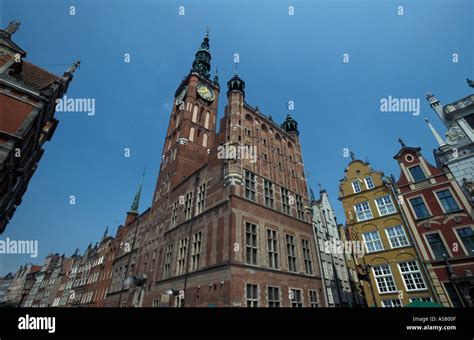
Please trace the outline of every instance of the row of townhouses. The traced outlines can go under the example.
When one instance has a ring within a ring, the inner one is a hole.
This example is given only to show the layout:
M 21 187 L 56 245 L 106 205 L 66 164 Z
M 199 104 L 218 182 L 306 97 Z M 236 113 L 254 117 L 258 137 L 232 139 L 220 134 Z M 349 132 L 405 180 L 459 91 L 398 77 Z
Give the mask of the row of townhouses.
M 0 283 L 0 296 L 6 305 L 33 307 L 168 307 L 345 307 L 356 306 L 401 307 L 414 302 L 436 303 L 448 306 L 472 306 L 474 290 L 474 236 L 473 232 L 474 154 L 474 94 L 443 107 L 431 93 L 427 98 L 434 111 L 447 127 L 446 138 L 442 138 L 428 120 L 428 126 L 439 144 L 434 153 L 436 165 L 429 163 L 423 156 L 420 148 L 407 146 L 400 138 L 401 149 L 394 157 L 400 168 L 399 180 L 372 168 L 368 162 L 356 159 L 353 153 L 339 186 L 339 198 L 344 210 L 346 224 L 339 224 L 326 191 L 322 189 L 316 199 L 306 179 L 297 121 L 290 115 L 280 124 L 245 101 L 246 84 L 236 73 L 225 86 L 227 104 L 217 130 L 217 111 L 221 88 L 217 73 L 211 78 L 211 54 L 207 34 L 194 57 L 191 69 L 177 87 L 161 155 L 161 163 L 151 206 L 143 212 L 139 211 L 143 176 L 124 222 L 111 237 L 106 230 L 101 240 L 81 254 L 77 251 L 71 256 L 49 254 L 42 267 L 29 264 L 4 277 Z M 73 68 L 62 78 L 70 79 Z

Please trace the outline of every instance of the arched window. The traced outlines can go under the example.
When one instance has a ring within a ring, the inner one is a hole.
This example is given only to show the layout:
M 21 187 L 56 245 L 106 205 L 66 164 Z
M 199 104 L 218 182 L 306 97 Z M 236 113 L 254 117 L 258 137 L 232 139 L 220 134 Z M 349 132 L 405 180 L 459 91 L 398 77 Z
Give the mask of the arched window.
M 195 131 L 194 127 L 191 127 L 189 135 L 189 141 L 193 142 L 194 141 L 194 137 Z
M 177 127 L 179 123 L 179 119 L 180 119 L 179 113 L 177 113 L 176 116 L 176 123 L 175 127 Z
M 193 110 L 192 121 L 192 122 L 196 122 L 197 121 L 198 107 L 199 106 L 195 105 Z
M 207 147 L 207 141 L 208 137 L 207 133 L 204 133 L 203 136 L 203 140 L 202 145 L 203 147 Z
M 207 130 L 209 127 L 210 112 L 208 111 L 207 110 L 205 118 L 205 122 L 204 126 Z
M 202 123 L 204 108 L 201 108 L 199 116 L 199 121 L 198 119 L 199 124 L 203 124 Z

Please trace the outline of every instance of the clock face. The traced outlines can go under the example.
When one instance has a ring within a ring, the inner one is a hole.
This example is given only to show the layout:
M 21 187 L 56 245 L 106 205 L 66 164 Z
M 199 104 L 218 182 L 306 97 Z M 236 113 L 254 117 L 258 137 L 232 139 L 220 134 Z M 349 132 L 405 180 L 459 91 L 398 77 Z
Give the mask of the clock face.
M 181 92 L 176 98 L 176 102 L 175 100 L 176 105 L 180 105 L 180 104 L 183 100 L 186 94 L 188 88 L 186 85 L 183 90 Z
M 215 95 L 213 90 L 208 86 L 202 83 L 199 83 L 197 86 L 197 92 L 200 97 L 208 101 L 212 101 L 215 99 Z

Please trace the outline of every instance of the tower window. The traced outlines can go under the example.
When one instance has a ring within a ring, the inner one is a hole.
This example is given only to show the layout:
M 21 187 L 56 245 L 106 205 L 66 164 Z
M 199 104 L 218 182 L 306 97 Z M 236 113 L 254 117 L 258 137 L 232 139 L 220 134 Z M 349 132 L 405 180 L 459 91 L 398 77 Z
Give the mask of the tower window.
M 249 264 L 253 265 L 257 265 L 257 256 L 258 252 L 257 239 L 257 225 L 247 222 L 246 225 L 246 263 Z
M 197 122 L 198 107 L 196 104 L 193 109 L 192 120 L 192 122 Z
M 245 197 L 248 199 L 256 201 L 256 175 L 250 172 L 246 171 L 245 172 Z
M 297 270 L 296 255 L 296 247 L 295 240 L 294 236 L 290 235 L 286 235 L 287 254 L 288 258 L 288 270 L 292 272 L 296 272 Z

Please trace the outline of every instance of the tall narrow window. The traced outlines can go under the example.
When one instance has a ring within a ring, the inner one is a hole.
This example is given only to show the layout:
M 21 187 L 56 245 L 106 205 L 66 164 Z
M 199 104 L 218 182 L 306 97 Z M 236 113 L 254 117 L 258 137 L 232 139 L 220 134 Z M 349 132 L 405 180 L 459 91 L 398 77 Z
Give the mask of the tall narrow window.
M 318 294 L 316 290 L 309 290 L 309 297 L 310 307 L 314 307 L 312 308 L 318 307 L 319 303 Z
M 258 285 L 252 284 L 247 284 L 246 287 L 246 295 L 247 307 L 258 307 Z
M 361 192 L 361 188 L 359 180 L 356 180 L 352 182 L 352 186 L 353 186 L 354 193 L 358 193 Z
M 277 230 L 267 229 L 267 242 L 268 260 L 268 264 L 270 268 L 277 269 L 279 268 L 278 255 L 278 247 Z
M 164 263 L 163 278 L 167 278 L 170 277 L 171 271 L 171 267 L 173 248 L 173 244 L 168 244 L 166 248 L 165 258 Z
M 193 237 L 191 252 L 191 270 L 193 271 L 199 269 L 200 259 L 201 250 L 202 238 L 202 233 L 201 231 L 194 234 Z
M 194 127 L 191 127 L 189 135 L 189 141 L 192 142 L 194 141 L 195 130 Z
M 205 147 L 207 147 L 208 138 L 208 134 L 206 133 L 204 133 L 203 136 L 202 146 Z
M 188 238 L 184 238 L 179 241 L 178 253 L 176 274 L 179 275 L 184 274 L 186 269 L 186 258 L 187 250 Z
M 270 286 L 266 289 L 268 289 L 267 293 L 268 297 L 268 307 L 280 307 L 281 305 L 280 288 L 278 287 L 272 287 Z
M 289 271 L 295 272 L 297 271 L 296 254 L 296 245 L 294 236 L 290 235 L 286 235 L 286 239 L 287 251 L 288 261 Z
M 299 219 L 303 219 L 304 217 L 304 207 L 302 197 L 299 195 L 295 195 L 296 199 L 297 217 Z
M 197 190 L 196 207 L 196 214 L 200 214 L 203 211 L 205 203 L 206 191 L 206 183 L 200 185 Z
M 313 274 L 312 259 L 310 247 L 310 243 L 308 240 L 302 239 L 302 243 L 303 255 L 305 271 L 306 274 L 311 275 Z
M 256 200 L 256 175 L 250 172 L 246 171 L 245 172 L 245 197 L 248 199 L 252 200 Z
M 173 204 L 172 214 L 171 223 L 171 227 L 173 227 L 177 225 L 177 219 L 179 207 L 179 203 L 178 201 Z
M 289 193 L 288 189 L 281 187 L 282 206 L 283 213 L 290 214 L 290 210 Z
M 196 106 L 198 105 L 194 106 L 193 111 L 192 118 L 192 122 L 197 122 L 198 106 Z
M 192 191 L 188 193 L 187 193 L 185 197 L 185 207 L 184 205 L 185 219 L 187 220 L 191 218 L 192 216 L 192 205 L 193 193 Z
M 264 187 L 265 201 L 265 205 L 268 207 L 273 208 L 274 206 L 274 196 L 273 183 L 267 180 L 264 180 Z
M 366 176 L 365 178 L 365 182 L 367 189 L 371 189 L 374 188 L 374 184 L 371 176 Z
M 207 111 L 205 117 L 205 122 L 204 127 L 207 129 L 209 129 L 209 127 L 210 113 L 211 112 Z
M 247 222 L 246 225 L 246 263 L 249 264 L 253 265 L 257 265 L 257 256 L 258 252 L 257 239 L 257 225 Z

